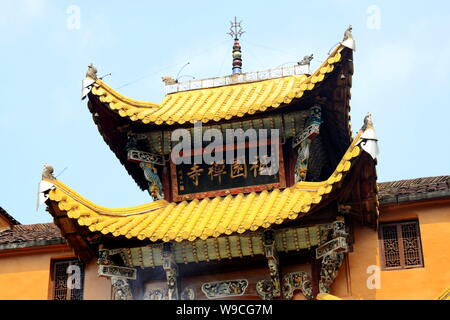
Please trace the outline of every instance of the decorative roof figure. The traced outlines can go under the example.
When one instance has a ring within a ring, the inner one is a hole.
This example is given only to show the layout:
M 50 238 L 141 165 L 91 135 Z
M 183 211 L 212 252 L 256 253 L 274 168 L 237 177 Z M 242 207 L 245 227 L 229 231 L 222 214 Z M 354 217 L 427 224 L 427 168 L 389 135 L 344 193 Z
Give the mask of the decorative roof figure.
M 364 131 L 370 128 L 373 128 L 373 124 L 372 117 L 371 113 L 367 113 L 364 119 L 364 123 L 361 129 L 363 131 Z
M 44 166 L 42 174 L 42 179 L 54 180 L 55 178 L 53 174 L 54 173 L 54 169 L 51 165 L 45 164 L 44 165 Z
M 89 77 L 93 79 L 93 80 L 97 80 L 98 79 L 97 75 L 97 71 L 98 72 L 96 67 L 91 63 L 88 67 L 88 70 L 86 74 L 86 77 Z
M 85 99 L 91 90 L 93 85 L 98 78 L 97 75 L 98 69 L 95 67 L 92 62 L 88 67 L 85 77 L 82 82 L 82 87 L 81 100 Z
M 228 34 L 234 39 L 233 52 L 232 54 L 233 58 L 232 70 L 232 74 L 237 74 L 242 73 L 242 59 L 241 48 L 239 40 L 242 35 L 242 34 L 246 32 L 242 30 L 242 26 L 241 25 L 242 21 L 237 22 L 237 16 L 236 18 L 235 16 L 234 21 L 230 21 L 231 26 L 230 27 L 230 32 L 226 33 Z
M 345 41 L 349 39 L 353 39 L 352 32 L 352 25 L 350 25 L 345 32 L 344 35 L 343 41 Z
M 351 49 L 354 51 L 355 51 L 355 41 L 352 34 L 352 31 L 353 29 L 351 24 L 346 30 L 344 34 L 344 37 L 341 43 L 342 45 Z
M 162 80 L 165 84 L 166 85 L 173 85 L 177 83 L 178 83 L 178 81 L 169 76 L 164 76 L 163 75 Z
M 308 55 L 304 57 L 301 61 L 297 62 L 298 65 L 310 65 L 310 64 L 313 59 L 313 54 L 309 55 L 308 57 Z
M 373 159 L 377 158 L 379 154 L 378 140 L 375 131 L 372 119 L 371 113 L 367 113 L 364 119 L 364 123 L 359 132 L 362 132 L 361 139 L 361 144 L 362 149 L 371 155 Z

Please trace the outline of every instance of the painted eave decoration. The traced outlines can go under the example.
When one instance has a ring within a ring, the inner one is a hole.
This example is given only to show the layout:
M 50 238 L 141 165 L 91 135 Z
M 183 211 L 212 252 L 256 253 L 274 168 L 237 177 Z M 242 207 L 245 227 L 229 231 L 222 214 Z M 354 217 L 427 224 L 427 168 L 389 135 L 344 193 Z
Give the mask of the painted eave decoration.
M 124 236 L 129 239 L 136 238 L 140 240 L 165 241 L 163 242 L 203 239 L 256 230 L 260 228 L 265 228 L 304 216 L 309 213 L 318 205 L 327 199 L 331 192 L 339 188 L 340 183 L 351 168 L 353 163 L 363 151 L 361 147 L 363 131 L 360 131 L 342 158 L 335 170 L 327 180 L 320 182 L 299 182 L 284 190 L 276 189 L 259 193 L 242 194 L 173 203 L 161 200 L 138 206 L 118 209 L 110 209 L 99 206 L 84 198 L 61 182 L 55 179 L 44 178 L 42 182 L 47 186 L 40 191 L 48 195 L 46 202 L 52 210 L 56 208 L 77 222 L 79 226 L 86 226 L 92 232 L 100 232 L 104 234 L 111 234 L 115 237 Z

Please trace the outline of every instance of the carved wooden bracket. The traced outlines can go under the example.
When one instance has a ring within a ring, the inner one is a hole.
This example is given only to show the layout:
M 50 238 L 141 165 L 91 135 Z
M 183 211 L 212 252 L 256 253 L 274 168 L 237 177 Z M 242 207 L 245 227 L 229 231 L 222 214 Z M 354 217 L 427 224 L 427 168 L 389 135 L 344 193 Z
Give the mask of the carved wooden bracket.
M 319 289 L 320 293 L 330 293 L 331 290 L 331 286 L 338 274 L 338 271 L 343 261 L 344 257 L 344 253 L 330 253 L 323 257 L 321 270 L 320 275 Z
M 168 300 L 168 289 L 166 288 L 155 288 L 153 289 L 147 290 L 144 295 L 144 300 Z M 195 298 L 195 290 L 189 287 L 187 287 L 181 292 L 180 296 L 181 300 L 194 300 Z
M 289 300 L 293 298 L 294 291 L 299 289 L 303 294 L 309 300 L 313 299 L 312 288 L 312 283 L 310 274 L 307 272 L 300 271 L 298 272 L 293 272 L 288 274 L 284 276 L 283 281 L 283 292 L 284 298 Z
M 108 265 L 112 264 L 112 262 L 110 258 L 110 253 L 108 249 L 100 249 L 99 248 L 98 253 L 97 265 Z
M 244 279 L 238 279 L 234 280 L 228 280 L 212 282 L 204 283 L 202 284 L 201 289 L 202 291 L 208 299 L 224 298 L 225 297 L 241 296 L 244 295 L 246 290 L 248 286 L 248 280 Z
M 167 300 L 167 289 L 165 288 L 154 288 L 156 289 L 147 290 L 144 295 L 143 300 Z
M 118 250 L 100 249 L 98 251 L 98 257 L 97 261 L 98 269 L 98 275 L 104 277 L 113 277 L 126 279 L 131 280 L 136 280 L 137 276 L 137 272 L 135 268 L 128 267 L 115 265 L 111 259 L 110 256 L 118 253 Z
M 271 279 L 265 279 L 257 282 L 256 287 L 257 294 L 264 300 L 272 300 L 273 298 L 274 287 L 273 283 Z
M 333 232 L 332 237 L 334 238 L 316 249 L 316 256 L 322 258 L 322 265 L 320 273 L 319 289 L 320 293 L 330 293 L 331 286 L 338 274 L 339 269 L 344 259 L 344 253 L 348 251 L 347 236 L 345 229 L 344 219 L 340 216 L 333 224 Z
M 119 277 L 111 277 L 111 281 L 113 290 L 113 300 L 132 300 L 133 298 L 131 290 L 129 285 L 129 281 L 126 279 Z

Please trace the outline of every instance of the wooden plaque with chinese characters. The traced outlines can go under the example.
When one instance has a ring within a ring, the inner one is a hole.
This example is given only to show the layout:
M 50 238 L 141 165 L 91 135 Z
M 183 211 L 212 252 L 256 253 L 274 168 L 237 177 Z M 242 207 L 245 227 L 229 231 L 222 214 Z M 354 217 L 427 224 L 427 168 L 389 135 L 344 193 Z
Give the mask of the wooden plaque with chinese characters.
M 249 143 L 234 146 L 235 151 L 234 164 L 220 163 L 216 163 L 208 164 L 203 162 L 199 164 L 194 164 L 193 157 L 190 164 L 184 163 L 176 165 L 171 161 L 172 196 L 174 201 L 179 201 L 220 196 L 225 196 L 230 194 L 247 193 L 286 187 L 283 157 L 281 145 L 278 146 L 278 170 L 272 170 L 265 165 L 263 160 L 261 161 L 258 155 L 254 161 L 250 161 Z M 237 161 L 237 149 L 244 148 L 245 160 Z M 267 145 L 267 156 L 271 157 L 271 146 Z M 224 146 L 223 151 L 233 147 L 228 146 Z M 197 154 L 203 150 L 197 150 L 192 152 Z

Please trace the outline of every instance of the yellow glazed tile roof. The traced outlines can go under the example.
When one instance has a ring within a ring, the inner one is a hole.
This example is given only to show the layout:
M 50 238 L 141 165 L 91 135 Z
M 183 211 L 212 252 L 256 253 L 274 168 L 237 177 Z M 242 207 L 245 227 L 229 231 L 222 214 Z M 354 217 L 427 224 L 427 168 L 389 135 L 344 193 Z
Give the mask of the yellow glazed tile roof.
M 56 203 L 59 209 L 66 212 L 68 217 L 76 220 L 79 225 L 88 227 L 91 232 L 97 231 L 115 236 L 135 237 L 141 240 L 148 239 L 155 241 L 161 240 L 165 242 L 186 240 L 193 241 L 198 238 L 203 240 L 212 237 L 217 237 L 223 234 L 243 233 L 249 230 L 254 231 L 261 227 L 267 228 L 274 224 L 280 224 L 289 219 L 294 220 L 300 215 L 305 215 L 328 194 L 332 192 L 350 169 L 352 164 L 352 160 L 359 156 L 361 149 L 357 144 L 362 133 L 359 133 L 344 155 L 333 174 L 325 181 L 319 182 L 301 182 L 283 190 L 277 189 L 258 193 L 242 194 L 196 200 L 188 202 L 172 203 L 162 200 L 139 206 L 119 209 L 110 209 L 99 206 L 84 198 L 58 180 L 45 180 L 53 184 L 53 188 L 49 194 L 49 201 Z
M 311 75 L 296 75 L 280 78 L 254 82 L 230 85 L 219 87 L 186 91 L 168 94 L 160 104 L 134 100 L 124 97 L 101 80 L 97 80 L 92 90 L 92 94 L 99 97 L 100 101 L 107 104 L 111 110 L 113 110 L 123 117 L 128 118 L 133 121 L 139 121 L 145 124 L 151 123 L 158 124 L 176 124 L 193 123 L 197 121 L 207 122 L 212 121 L 228 120 L 234 117 L 242 117 L 247 114 L 252 114 L 272 108 L 277 108 L 283 103 L 288 104 L 295 98 L 301 98 L 306 91 L 313 90 L 315 86 L 323 80 L 327 74 L 333 71 L 335 63 L 341 61 L 341 52 L 345 47 L 341 44 L 334 49 L 327 60 Z

